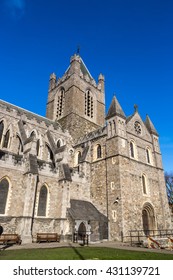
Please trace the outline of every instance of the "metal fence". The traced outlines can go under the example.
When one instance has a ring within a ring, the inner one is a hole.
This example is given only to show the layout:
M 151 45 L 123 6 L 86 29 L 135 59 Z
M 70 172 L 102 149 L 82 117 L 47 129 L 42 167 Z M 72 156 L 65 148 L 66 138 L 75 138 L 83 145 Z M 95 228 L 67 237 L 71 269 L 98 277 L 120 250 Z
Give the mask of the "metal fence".
M 150 236 L 150 237 L 159 238 L 173 237 L 173 230 L 171 229 L 163 229 L 159 230 L 146 230 L 148 231 L 140 230 L 133 230 L 129 231 L 129 235 L 125 236 L 122 236 L 122 242 L 130 242 L 131 244 L 131 246 L 136 245 L 141 245 L 146 238 Z

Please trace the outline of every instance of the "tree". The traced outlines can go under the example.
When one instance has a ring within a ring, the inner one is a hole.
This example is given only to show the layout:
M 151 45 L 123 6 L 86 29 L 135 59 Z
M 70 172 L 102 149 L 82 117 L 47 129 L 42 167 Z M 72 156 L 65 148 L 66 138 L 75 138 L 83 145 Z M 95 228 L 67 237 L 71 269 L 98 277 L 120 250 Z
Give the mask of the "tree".
M 173 213 L 173 173 L 165 173 L 166 188 L 168 199 L 169 204 L 172 211 Z

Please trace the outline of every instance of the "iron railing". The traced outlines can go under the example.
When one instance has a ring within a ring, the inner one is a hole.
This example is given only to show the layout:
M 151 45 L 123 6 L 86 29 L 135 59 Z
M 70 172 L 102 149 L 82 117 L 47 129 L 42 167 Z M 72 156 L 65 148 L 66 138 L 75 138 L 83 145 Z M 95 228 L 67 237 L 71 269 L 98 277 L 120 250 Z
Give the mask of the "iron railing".
M 173 229 L 162 229 L 160 230 L 133 230 L 129 231 L 129 235 L 125 236 L 122 236 L 122 242 L 130 242 L 132 246 L 133 245 L 137 245 L 136 244 L 140 245 L 146 238 L 150 236 L 150 237 L 159 238 L 173 237 Z

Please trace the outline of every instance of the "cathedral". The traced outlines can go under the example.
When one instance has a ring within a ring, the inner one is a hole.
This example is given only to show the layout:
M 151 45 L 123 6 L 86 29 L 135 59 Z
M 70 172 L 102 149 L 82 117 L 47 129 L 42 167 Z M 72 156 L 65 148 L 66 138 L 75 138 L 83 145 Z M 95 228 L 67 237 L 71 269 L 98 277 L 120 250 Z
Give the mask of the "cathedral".
M 97 81 L 93 78 L 79 54 L 75 54 L 70 60 L 69 67 L 60 79 L 54 73 L 50 75 L 48 95 L 46 107 L 46 118 L 4 101 L 0 99 L 0 224 L 3 228 L 5 233 L 16 233 L 20 235 L 23 243 L 29 243 L 35 240 L 37 233 L 57 233 L 61 236 L 61 240 L 73 240 L 75 234 L 78 241 L 83 234 L 87 234 L 90 242 L 99 242 L 103 240 L 122 240 L 122 236 L 129 236 L 130 230 L 140 230 L 144 232 L 151 230 L 167 229 L 171 228 L 171 218 L 167 199 L 161 153 L 159 145 L 159 135 L 149 116 L 142 120 L 136 105 L 131 116 L 126 116 L 115 95 L 105 115 L 105 99 L 104 76 L 100 74 Z

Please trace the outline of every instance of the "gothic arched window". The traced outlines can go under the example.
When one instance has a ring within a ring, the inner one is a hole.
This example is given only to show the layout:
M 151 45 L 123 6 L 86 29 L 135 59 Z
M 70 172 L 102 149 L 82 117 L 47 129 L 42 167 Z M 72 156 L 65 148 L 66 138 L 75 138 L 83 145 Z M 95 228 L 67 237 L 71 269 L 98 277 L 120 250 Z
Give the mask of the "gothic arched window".
M 130 155 L 133 159 L 135 156 L 135 152 L 134 143 L 132 140 L 130 143 Z
M 81 158 L 81 154 L 82 156 L 81 151 L 77 151 L 75 154 L 74 161 L 74 166 L 79 166 L 79 165 Z
M 85 94 L 85 115 L 91 118 L 93 118 L 93 98 L 92 94 L 90 90 L 87 90 Z
M 36 137 L 36 135 L 35 131 L 32 131 L 30 135 L 30 137 L 34 137 L 32 138 Z
M 0 142 L 1 144 L 2 136 L 3 136 L 4 124 L 2 120 L 0 123 Z
M 60 92 L 58 93 L 57 108 L 57 115 L 56 113 L 57 118 L 61 118 L 59 117 L 63 116 L 63 112 L 65 100 L 65 92 L 64 88 L 61 88 Z
M 149 148 L 147 148 L 146 151 L 146 155 L 147 163 L 150 164 L 151 164 L 151 152 Z
M 10 135 L 10 131 L 8 130 L 5 135 L 4 138 L 3 146 L 4 148 L 8 148 Z
M 142 181 L 143 193 L 146 194 L 147 194 L 147 190 L 146 181 L 146 176 L 144 175 L 142 175 Z
M 48 191 L 46 186 L 44 185 L 43 185 L 40 190 L 39 198 L 38 207 L 37 216 L 46 216 L 47 204 L 47 199 Z
M 101 146 L 99 143 L 97 146 L 97 151 L 96 149 L 97 153 L 97 159 L 101 158 L 102 157 L 102 153 Z
M 61 142 L 60 138 L 57 142 L 57 148 L 60 148 L 61 146 Z
M 36 146 L 36 150 L 37 156 L 39 156 L 40 150 L 40 140 L 38 138 Z
M 16 137 L 18 141 L 18 148 L 17 146 L 18 154 L 19 154 L 23 152 L 23 145 L 20 137 L 17 135 Z
M 81 153 L 80 150 L 77 154 L 77 164 L 81 163 L 80 162 L 81 157 Z
M 0 182 L 0 214 L 5 214 L 6 207 L 8 194 L 9 190 L 9 183 L 7 179 L 2 179 Z

